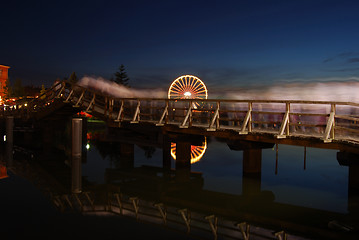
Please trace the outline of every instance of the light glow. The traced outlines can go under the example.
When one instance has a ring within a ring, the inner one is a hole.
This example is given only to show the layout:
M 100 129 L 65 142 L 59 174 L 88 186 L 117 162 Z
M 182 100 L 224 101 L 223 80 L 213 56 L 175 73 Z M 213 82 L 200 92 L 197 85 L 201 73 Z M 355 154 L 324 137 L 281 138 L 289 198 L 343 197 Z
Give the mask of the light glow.
M 206 86 L 205 85 L 202 80 L 195 76 L 189 75 L 184 75 L 179 77 L 173 81 L 169 88 L 168 94 L 168 98 L 171 99 L 207 99 L 208 95 Z
M 0 165 L 0 179 L 7 178 L 8 177 L 7 173 L 7 169 L 6 166 Z
M 204 141 L 202 146 L 197 146 L 191 145 L 191 164 L 193 164 L 200 161 L 200 160 L 203 156 L 207 148 L 207 142 L 205 137 L 205 141 Z M 176 143 L 171 143 L 171 156 L 172 156 L 175 161 L 176 159 Z
M 188 92 L 188 91 L 184 93 L 184 96 L 189 98 L 189 96 L 190 98 L 192 94 L 190 93 L 192 92 Z

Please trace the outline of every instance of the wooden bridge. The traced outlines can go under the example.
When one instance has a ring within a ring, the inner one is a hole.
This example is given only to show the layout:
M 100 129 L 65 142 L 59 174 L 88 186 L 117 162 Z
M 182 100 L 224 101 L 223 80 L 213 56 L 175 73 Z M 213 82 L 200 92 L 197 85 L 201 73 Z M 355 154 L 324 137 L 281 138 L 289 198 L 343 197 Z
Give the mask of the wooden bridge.
M 23 119 L 40 119 L 61 113 L 73 114 L 73 112 L 85 111 L 106 122 L 111 127 L 120 127 L 124 124 L 128 125 L 135 124 L 149 124 L 171 131 L 189 134 L 204 135 L 212 135 L 220 137 L 253 141 L 273 142 L 300 145 L 308 145 L 345 150 L 345 146 L 356 147 L 359 143 L 359 103 L 346 102 L 312 101 L 250 100 L 192 99 L 132 98 L 118 98 L 104 94 L 95 89 L 89 89 L 67 82 L 61 82 L 50 88 L 47 92 L 35 99 L 26 103 L 20 100 L 11 106 L 4 106 L 1 110 L 1 117 L 11 116 Z
M 356 163 L 358 155 L 347 157 L 345 151 L 359 154 L 359 131 L 358 127 L 359 115 L 359 103 L 345 102 L 299 101 L 259 100 L 184 99 L 134 98 L 117 98 L 93 89 L 86 88 L 66 82 L 60 82 L 36 99 L 26 102 L 20 99 L 11 106 L 4 106 L 0 112 L 0 118 L 12 120 L 14 118 L 24 123 L 43 120 L 52 121 L 72 117 L 76 112 L 85 111 L 106 122 L 109 127 L 118 128 L 137 127 L 142 130 L 151 129 L 159 129 L 165 133 L 179 133 L 210 136 L 223 137 L 229 143 L 239 140 L 242 145 L 232 145 L 243 151 L 243 176 L 247 174 L 247 180 L 242 181 L 244 192 L 252 199 L 254 193 L 261 193 L 261 143 L 279 143 L 337 149 L 344 152 L 338 156 L 345 160 L 353 160 L 355 164 L 348 163 L 349 169 L 348 183 L 350 195 L 351 189 L 359 189 L 359 183 L 357 179 L 359 168 Z M 191 149 L 189 136 L 184 135 L 185 141 L 181 143 L 180 138 L 176 143 L 177 153 L 183 152 L 177 155 L 175 173 L 178 183 L 185 184 L 190 177 L 190 155 L 184 152 Z M 78 195 L 81 189 L 81 158 L 72 154 L 72 192 Z M 163 169 L 167 170 L 171 165 L 170 159 L 172 135 L 170 141 L 162 141 L 163 153 Z M 191 202 L 186 199 L 179 199 L 180 203 L 187 202 L 189 207 L 196 206 L 203 207 L 203 203 Z M 222 199 L 227 203 L 229 198 L 238 204 L 237 197 L 224 198 L 221 193 L 215 200 Z M 177 200 L 173 197 L 167 195 L 165 201 L 177 204 Z M 138 204 L 131 200 L 137 217 Z M 274 225 L 282 227 L 285 220 L 275 223 L 271 221 Z M 195 191 L 205 193 L 204 197 L 216 195 L 205 191 Z M 133 164 L 133 143 L 129 143 L 132 147 L 132 159 L 126 159 Z M 12 153 L 11 144 L 7 144 L 7 152 Z M 308 213 L 308 217 L 324 213 L 316 211 L 314 215 Z M 270 202 L 272 207 L 279 205 Z M 216 236 L 217 232 L 212 229 L 212 233 Z M 117 138 L 122 138 L 117 134 L 113 135 Z M 252 219 L 261 223 L 261 219 Z M 211 204 L 207 208 L 214 209 Z M 239 214 L 230 210 L 231 214 Z M 6 125 L 6 130 L 12 129 Z M 255 186 L 249 186 L 253 181 Z M 298 208 L 302 213 L 304 208 Z M 250 147 L 255 146 L 254 152 Z M 355 199 L 353 205 L 357 206 Z M 256 204 L 253 209 L 258 209 Z M 262 201 L 262 195 L 258 195 Z M 183 184 L 184 188 L 189 185 Z

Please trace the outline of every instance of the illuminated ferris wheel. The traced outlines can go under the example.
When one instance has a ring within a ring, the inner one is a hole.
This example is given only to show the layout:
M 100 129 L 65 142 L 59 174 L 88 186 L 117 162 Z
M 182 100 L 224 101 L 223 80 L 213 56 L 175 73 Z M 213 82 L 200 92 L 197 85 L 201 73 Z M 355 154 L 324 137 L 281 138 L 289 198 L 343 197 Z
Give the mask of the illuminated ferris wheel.
M 205 140 L 202 146 L 197 146 L 191 145 L 191 164 L 198 162 L 203 156 L 207 148 L 207 142 L 205 137 Z M 172 156 L 175 161 L 176 159 L 176 143 L 171 143 L 171 156 Z
M 202 80 L 195 76 L 189 75 L 184 75 L 179 77 L 173 81 L 169 88 L 168 95 L 168 99 L 207 99 L 208 95 L 207 89 L 205 85 Z M 206 138 L 202 146 L 191 146 L 191 164 L 198 162 L 204 154 L 207 148 Z M 176 161 L 176 143 L 171 143 L 171 155 Z M 193 103 L 193 107 L 196 108 L 200 105 L 197 101 L 196 103 Z
M 183 75 L 174 80 L 169 88 L 168 94 L 168 98 L 171 99 L 207 99 L 208 95 L 207 89 L 205 85 L 202 80 L 195 76 L 189 75 Z

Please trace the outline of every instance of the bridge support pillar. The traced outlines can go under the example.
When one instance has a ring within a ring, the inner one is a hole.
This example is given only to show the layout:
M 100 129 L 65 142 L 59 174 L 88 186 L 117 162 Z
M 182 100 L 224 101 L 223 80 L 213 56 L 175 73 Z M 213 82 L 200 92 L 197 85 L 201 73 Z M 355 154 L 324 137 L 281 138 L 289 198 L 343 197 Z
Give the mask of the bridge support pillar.
M 357 215 L 359 212 L 359 206 L 358 202 L 359 194 L 359 177 L 358 179 L 359 173 L 359 155 L 352 153 L 339 151 L 341 152 L 337 152 L 337 159 L 340 165 L 347 166 L 349 167 L 348 182 L 348 210 L 350 213 L 354 213 Z
M 72 171 L 72 187 L 71 189 L 72 193 L 81 193 L 82 191 L 82 164 L 81 157 L 75 156 L 73 156 L 72 159 L 71 167 Z
M 14 122 L 14 118 L 13 116 L 10 116 L 6 117 L 6 139 L 7 143 L 9 143 L 13 144 L 13 134 Z
M 11 167 L 13 164 L 13 135 L 14 121 L 14 117 L 12 116 L 8 116 L 6 119 L 6 158 L 8 167 Z
M 72 192 L 75 193 L 80 193 L 82 190 L 82 158 L 82 119 L 80 118 L 76 118 L 72 119 L 72 161 L 71 165 L 72 169 Z
M 243 170 L 242 187 L 242 191 L 243 195 L 247 196 L 252 195 L 256 195 L 260 193 L 261 191 L 261 167 L 262 153 L 262 149 L 244 149 L 243 152 Z
M 244 149 L 243 152 L 243 172 L 246 173 L 260 173 L 261 171 L 262 150 L 263 149 Z
M 126 143 L 120 143 L 120 154 L 121 160 L 120 158 L 121 168 L 124 169 L 130 169 L 134 167 L 134 144 Z
M 234 140 L 227 142 L 227 144 L 231 150 L 243 150 L 243 170 L 242 187 L 242 191 L 243 195 L 251 196 L 252 195 L 257 195 L 261 193 L 261 169 L 262 153 L 262 149 L 272 148 L 274 144 L 270 143 L 260 142 L 256 142 L 240 140 Z
M 176 177 L 177 181 L 188 181 L 190 180 L 191 160 L 191 143 L 189 142 L 184 142 L 180 141 L 176 143 L 176 165 L 175 163 L 176 169 Z

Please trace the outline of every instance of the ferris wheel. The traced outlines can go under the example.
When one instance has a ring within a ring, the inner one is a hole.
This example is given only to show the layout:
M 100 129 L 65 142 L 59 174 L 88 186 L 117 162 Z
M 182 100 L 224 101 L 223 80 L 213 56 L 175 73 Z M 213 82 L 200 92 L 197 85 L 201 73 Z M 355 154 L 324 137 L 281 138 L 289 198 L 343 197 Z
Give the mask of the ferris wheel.
M 207 89 L 205 85 L 202 80 L 195 76 L 189 75 L 184 75 L 179 77 L 173 81 L 169 88 L 168 94 L 168 98 L 171 99 L 207 99 L 208 95 Z
M 191 145 L 191 164 L 198 162 L 203 156 L 204 155 L 207 148 L 207 141 L 205 137 L 205 140 L 202 145 L 203 146 L 197 146 Z M 176 159 L 176 143 L 171 143 L 171 156 L 172 156 L 175 161 Z

